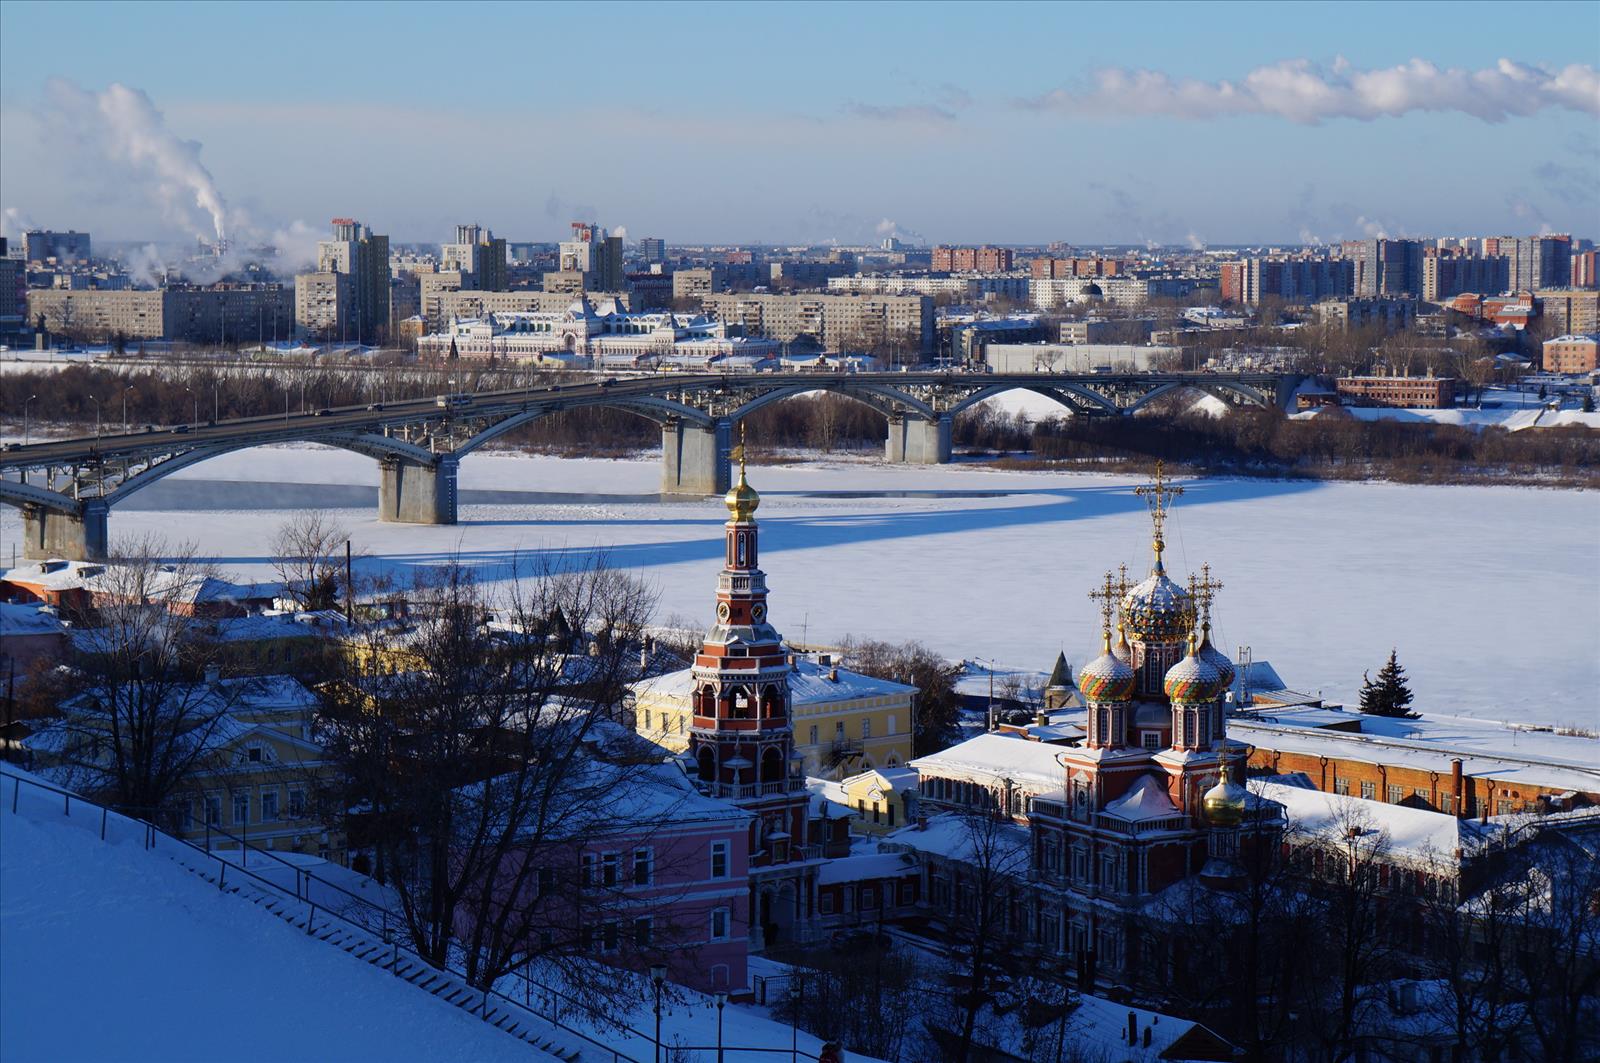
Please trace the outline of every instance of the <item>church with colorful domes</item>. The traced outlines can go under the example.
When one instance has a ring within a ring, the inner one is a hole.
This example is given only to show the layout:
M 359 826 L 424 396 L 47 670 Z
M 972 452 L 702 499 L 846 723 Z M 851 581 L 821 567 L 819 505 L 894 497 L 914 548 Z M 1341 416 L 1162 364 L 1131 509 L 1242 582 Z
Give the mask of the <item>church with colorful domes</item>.
M 1227 737 L 1226 702 L 1236 667 L 1211 641 L 1211 612 L 1220 584 L 1206 567 L 1180 584 L 1166 570 L 1164 529 L 1169 507 L 1183 489 L 1167 482 L 1159 466 L 1153 482 L 1136 490 L 1149 504 L 1153 533 L 1151 570 L 1143 580 L 1132 584 L 1125 573 L 1107 573 L 1090 595 L 1101 610 L 1101 652 L 1079 670 L 1076 686 L 1084 705 L 1082 737 L 1027 741 L 1027 734 L 991 732 L 913 762 L 925 811 L 966 814 L 975 809 L 993 810 L 1025 830 L 1033 891 L 1018 916 L 1026 925 L 1006 929 L 1037 944 L 1042 954 L 1077 970 L 1080 984 L 1136 984 L 1142 971 L 1166 969 L 1161 933 L 1153 932 L 1174 892 L 1194 887 L 1232 891 L 1244 876 L 1240 847 L 1275 843 L 1282 829 L 1281 810 L 1249 796 L 1240 781 L 1246 749 Z M 959 879 L 963 870 L 934 853 L 927 893 L 937 907 L 940 896 L 959 894 L 960 882 L 941 884 L 938 875 Z M 898 835 L 912 848 L 921 848 L 913 831 Z

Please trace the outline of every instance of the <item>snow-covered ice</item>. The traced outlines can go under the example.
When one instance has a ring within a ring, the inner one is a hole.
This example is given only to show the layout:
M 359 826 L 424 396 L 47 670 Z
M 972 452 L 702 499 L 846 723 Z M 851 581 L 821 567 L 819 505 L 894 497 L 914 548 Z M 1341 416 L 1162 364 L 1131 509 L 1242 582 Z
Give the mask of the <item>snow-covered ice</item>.
M 1600 726 L 1600 494 L 1506 487 L 1216 479 L 1189 482 L 1169 524 L 1168 566 L 1180 577 L 1206 560 L 1226 586 L 1217 601 L 1218 644 L 1231 653 L 1248 644 L 1256 659 L 1270 659 L 1289 686 L 1351 702 L 1366 670 L 1379 668 L 1393 645 L 1410 674 L 1420 710 L 1485 718 Z M 789 637 L 827 645 L 848 636 L 921 640 L 953 658 L 993 658 L 1003 666 L 1046 671 L 1061 648 L 1076 669 L 1098 651 L 1098 616 L 1085 594 L 1105 570 L 1125 562 L 1137 577 L 1149 566 L 1149 521 L 1132 477 L 1056 472 L 1007 472 L 967 462 L 940 467 L 823 462 L 751 469 L 751 481 L 762 493 L 763 564 L 772 587 L 773 622 Z M 268 576 L 271 535 L 295 505 L 335 507 L 368 562 L 405 576 L 458 557 L 488 580 L 504 579 L 536 552 L 608 549 L 613 563 L 642 571 L 662 592 L 661 614 L 709 623 L 725 512 L 715 500 L 660 500 L 658 460 L 573 460 L 494 453 L 475 454 L 461 463 L 462 523 L 448 528 L 383 524 L 375 520 L 377 463 L 351 453 L 303 447 L 242 451 L 192 466 L 112 511 L 112 538 L 153 532 L 195 543 L 241 576 Z M 18 514 L 0 511 L 0 544 L 17 542 Z M 483 492 L 561 492 L 566 497 L 495 495 L 493 505 L 476 504 Z

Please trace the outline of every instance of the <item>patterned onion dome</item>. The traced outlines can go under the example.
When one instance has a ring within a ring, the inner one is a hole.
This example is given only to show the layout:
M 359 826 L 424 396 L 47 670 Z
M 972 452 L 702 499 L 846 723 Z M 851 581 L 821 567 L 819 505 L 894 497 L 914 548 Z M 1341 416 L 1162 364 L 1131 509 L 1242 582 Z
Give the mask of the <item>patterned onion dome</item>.
M 1216 827 L 1235 827 L 1242 821 L 1246 810 L 1246 789 L 1232 779 L 1225 768 L 1223 778 L 1203 795 L 1202 805 L 1207 822 Z
M 1100 656 L 1087 664 L 1079 671 L 1077 687 L 1086 700 L 1094 702 L 1116 702 L 1129 700 L 1134 692 L 1137 677 L 1133 669 L 1128 663 L 1109 652 L 1103 652 Z
M 1188 592 L 1166 576 L 1164 569 L 1159 564 L 1150 576 L 1130 590 L 1121 601 L 1122 615 L 1133 639 L 1148 642 L 1178 642 L 1187 638 L 1194 626 L 1194 604 Z
M 1224 688 L 1221 673 L 1214 664 L 1200 657 L 1196 645 L 1191 641 L 1188 654 L 1166 672 L 1164 680 L 1164 691 L 1172 701 L 1193 704 L 1210 703 L 1220 696 Z
M 1202 636 L 1201 645 L 1197 655 L 1203 660 L 1212 664 L 1222 676 L 1222 681 L 1220 690 L 1224 692 L 1231 687 L 1237 674 L 1237 670 L 1233 662 L 1210 642 L 1209 631 Z

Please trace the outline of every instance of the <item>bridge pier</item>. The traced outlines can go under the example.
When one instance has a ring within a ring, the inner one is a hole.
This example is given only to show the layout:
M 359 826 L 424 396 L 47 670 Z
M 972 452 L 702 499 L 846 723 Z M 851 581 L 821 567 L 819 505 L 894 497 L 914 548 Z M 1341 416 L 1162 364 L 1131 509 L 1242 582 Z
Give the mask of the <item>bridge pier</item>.
M 677 421 L 669 421 L 662 426 L 662 494 L 703 496 L 725 493 L 731 487 L 731 462 L 732 422 L 725 419 L 720 419 L 708 428 Z
M 912 415 L 890 415 L 888 423 L 888 437 L 886 443 L 886 460 L 893 463 L 936 464 L 950 463 L 952 454 L 952 418 L 948 415 L 941 416 L 935 421 L 928 421 Z
M 453 455 L 443 454 L 428 463 L 392 457 L 383 459 L 381 465 L 379 516 L 380 521 L 421 524 L 450 525 L 457 523 L 457 479 L 459 459 Z
M 89 499 L 78 503 L 76 512 L 66 512 L 40 505 L 23 506 L 24 557 L 36 560 L 55 558 L 80 561 L 103 560 L 108 556 L 108 519 L 109 505 L 101 499 Z

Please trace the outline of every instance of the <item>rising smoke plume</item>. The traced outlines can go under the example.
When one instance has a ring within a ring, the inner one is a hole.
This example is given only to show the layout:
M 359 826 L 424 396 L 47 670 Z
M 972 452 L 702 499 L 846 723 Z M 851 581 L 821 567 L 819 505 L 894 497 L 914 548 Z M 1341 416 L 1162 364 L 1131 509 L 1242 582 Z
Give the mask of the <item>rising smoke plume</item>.
M 125 176 L 145 181 L 168 219 L 202 236 L 206 235 L 191 210 L 197 207 L 209 217 L 211 231 L 219 242 L 228 235 L 226 204 L 208 170 L 200 161 L 201 144 L 180 138 L 167 128 L 163 116 L 145 92 L 118 83 L 96 93 L 59 79 L 49 82 L 47 89 L 54 116 L 81 143 L 97 151 L 111 165 L 126 168 Z
M 1442 68 L 1418 58 L 1391 68 L 1362 70 L 1339 58 L 1330 67 L 1297 58 L 1253 69 L 1240 81 L 1175 80 L 1159 71 L 1115 68 L 1097 71 L 1088 87 L 1078 90 L 1060 89 L 1043 96 L 1021 101 L 1022 106 L 1084 115 L 1160 116 L 1199 120 L 1238 115 L 1268 115 L 1311 126 L 1336 117 L 1366 121 L 1418 111 L 1464 113 L 1492 123 L 1553 108 L 1600 115 L 1600 72 L 1590 65 L 1574 64 L 1555 70 L 1502 58 L 1494 67 L 1477 70 Z

